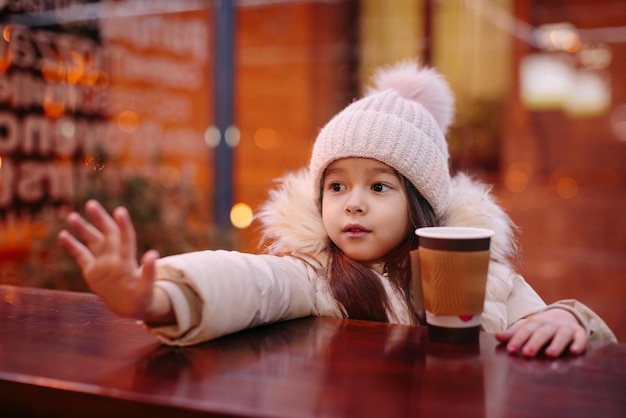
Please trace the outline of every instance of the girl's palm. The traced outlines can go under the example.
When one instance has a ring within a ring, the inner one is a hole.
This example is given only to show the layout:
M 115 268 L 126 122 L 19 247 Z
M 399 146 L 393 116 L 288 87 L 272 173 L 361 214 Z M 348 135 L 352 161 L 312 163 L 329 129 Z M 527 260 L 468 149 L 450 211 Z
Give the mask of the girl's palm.
M 155 273 L 155 263 L 159 256 L 156 251 L 148 251 L 142 258 L 142 267 L 137 262 L 136 236 L 127 209 L 121 207 L 114 210 L 111 217 L 98 202 L 91 200 L 85 206 L 86 212 L 92 220 L 92 224 L 76 213 L 68 214 L 67 221 L 76 233 L 76 237 L 66 231 L 61 231 L 59 235 L 60 243 L 67 248 L 76 260 L 89 287 L 117 314 L 142 319 L 149 313 L 153 299 L 153 285 Z

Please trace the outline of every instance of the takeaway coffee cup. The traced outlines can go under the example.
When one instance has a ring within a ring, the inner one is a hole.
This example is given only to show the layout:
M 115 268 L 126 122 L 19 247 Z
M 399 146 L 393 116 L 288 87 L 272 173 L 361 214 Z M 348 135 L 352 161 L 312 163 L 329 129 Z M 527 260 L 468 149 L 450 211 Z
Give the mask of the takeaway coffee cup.
M 485 296 L 489 259 L 489 247 L 493 231 L 488 229 L 463 227 L 431 227 L 416 229 L 420 247 L 411 253 L 414 273 L 414 294 L 416 306 L 422 305 L 425 310 L 429 339 L 439 342 L 454 343 L 470 343 L 478 341 L 481 318 Z

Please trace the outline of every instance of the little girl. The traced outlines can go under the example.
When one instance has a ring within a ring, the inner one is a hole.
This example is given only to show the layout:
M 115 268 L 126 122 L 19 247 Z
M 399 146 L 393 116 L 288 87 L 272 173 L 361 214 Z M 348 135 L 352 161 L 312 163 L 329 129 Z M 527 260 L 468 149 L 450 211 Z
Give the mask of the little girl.
M 553 357 L 568 351 L 575 354 L 584 352 L 588 340 L 615 341 L 614 335 L 596 314 L 579 302 L 567 299 L 547 306 L 522 277 L 513 272 L 509 260 L 514 254 L 513 226 L 509 218 L 493 200 L 485 186 L 461 174 L 451 177 L 445 134 L 453 118 L 454 99 L 445 80 L 433 70 L 420 68 L 414 63 L 403 63 L 377 73 L 373 90 L 341 111 L 321 130 L 314 145 L 308 169 L 286 175 L 259 212 L 268 254 L 257 255 L 226 251 L 202 251 L 161 258 L 154 250 L 146 252 L 138 266 L 135 233 L 126 208 L 116 208 L 111 216 L 94 200 L 85 205 L 92 224 L 74 212 L 66 219 L 77 235 L 62 231 L 58 238 L 78 262 L 88 286 L 116 313 L 138 319 L 165 344 L 190 345 L 258 325 L 313 315 L 349 318 L 419 325 L 422 306 L 413 306 L 409 251 L 417 247 L 415 228 L 436 225 L 484 227 L 494 230 L 485 304 L 481 327 L 486 332 L 494 333 L 510 352 L 532 357 L 542 351 Z

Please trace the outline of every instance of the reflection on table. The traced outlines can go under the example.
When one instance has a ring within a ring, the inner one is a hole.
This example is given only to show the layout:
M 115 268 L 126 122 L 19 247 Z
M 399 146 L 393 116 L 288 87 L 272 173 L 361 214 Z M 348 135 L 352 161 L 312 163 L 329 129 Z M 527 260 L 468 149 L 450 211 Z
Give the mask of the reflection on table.
M 3 416 L 174 416 L 204 416 L 341 417 L 469 416 L 484 417 L 626 416 L 626 345 L 614 344 L 594 345 L 581 357 L 525 359 L 508 355 L 490 334 L 482 334 L 477 345 L 448 345 L 429 342 L 424 328 L 418 327 L 326 318 L 306 318 L 252 329 L 192 347 L 169 347 L 161 345 L 134 321 L 115 316 L 92 294 L 0 286 L 0 410 Z

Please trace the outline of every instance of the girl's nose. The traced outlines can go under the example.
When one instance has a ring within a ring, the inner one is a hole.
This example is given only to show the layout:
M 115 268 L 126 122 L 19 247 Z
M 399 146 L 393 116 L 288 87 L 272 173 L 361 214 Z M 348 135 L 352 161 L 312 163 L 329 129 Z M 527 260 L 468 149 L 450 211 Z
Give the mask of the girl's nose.
M 357 206 L 347 205 L 346 208 L 346 212 L 351 214 L 354 213 L 363 213 L 363 209 Z
M 358 195 L 358 193 L 351 194 L 351 195 L 346 203 L 345 208 L 346 213 L 351 214 L 361 214 L 365 213 L 365 206 L 362 200 Z

